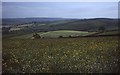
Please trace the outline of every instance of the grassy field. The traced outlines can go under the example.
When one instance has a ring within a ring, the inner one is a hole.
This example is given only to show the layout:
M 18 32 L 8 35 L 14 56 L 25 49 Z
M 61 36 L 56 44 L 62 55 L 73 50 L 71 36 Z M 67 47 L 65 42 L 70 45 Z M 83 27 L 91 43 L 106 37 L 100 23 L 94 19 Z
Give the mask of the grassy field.
M 34 33 L 29 33 L 27 34 L 19 35 L 10 37 L 10 38 L 15 39 L 31 39 L 31 37 L 32 37 Z M 39 32 L 38 34 L 40 35 L 46 32 Z
M 74 36 L 72 37 L 79 36 L 84 36 L 96 33 L 94 32 L 81 31 L 67 30 L 59 30 L 57 31 L 52 31 L 41 34 L 41 36 L 46 37 L 57 37 L 61 36 L 65 37 Z
M 52 73 L 65 73 L 69 72 L 76 73 L 114 73 L 118 72 L 119 68 L 118 65 L 119 61 L 119 57 L 118 42 L 118 37 L 85 37 L 81 38 L 67 38 L 41 39 L 33 39 L 35 40 L 29 39 L 3 39 L 3 73 L 45 73 L 43 72 Z
M 42 37 L 47 38 L 57 38 L 61 36 L 63 37 L 67 37 L 72 36 L 70 37 L 84 36 L 89 36 L 93 35 L 97 36 L 104 35 L 115 35 L 119 34 L 119 31 L 112 31 L 98 32 L 94 32 L 82 31 L 68 30 L 56 30 L 58 31 L 55 31 L 41 32 L 36 33 L 38 34 Z M 34 33 L 33 32 L 31 33 L 25 33 L 23 32 L 22 34 L 18 33 L 17 35 L 17 32 L 13 34 L 8 34 L 3 36 L 3 38 L 7 38 L 20 39 L 31 39 Z
M 94 34 L 98 32 L 93 32 L 81 31 L 67 30 L 58 30 L 56 31 L 42 32 L 37 33 L 42 37 L 49 38 L 58 38 L 60 36 L 66 37 L 73 36 L 73 37 L 80 36 L 84 36 Z M 27 39 L 30 39 L 34 33 L 28 33 L 30 34 L 19 35 L 21 36 L 16 35 L 18 36 L 13 36 L 12 38 Z
M 120 31 L 116 30 L 117 31 L 109 31 L 98 34 L 99 35 L 115 35 L 120 34 Z

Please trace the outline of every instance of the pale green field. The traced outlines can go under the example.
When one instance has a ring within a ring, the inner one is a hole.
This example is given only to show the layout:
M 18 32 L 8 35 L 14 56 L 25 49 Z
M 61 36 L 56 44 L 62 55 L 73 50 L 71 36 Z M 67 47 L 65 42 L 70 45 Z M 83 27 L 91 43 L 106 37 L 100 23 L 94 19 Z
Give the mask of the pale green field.
M 61 36 L 65 37 L 74 36 L 83 36 L 94 33 L 93 31 L 92 33 L 85 31 L 80 31 L 66 30 L 61 30 L 57 31 L 52 31 L 41 34 L 41 36 L 46 37 L 57 37 Z

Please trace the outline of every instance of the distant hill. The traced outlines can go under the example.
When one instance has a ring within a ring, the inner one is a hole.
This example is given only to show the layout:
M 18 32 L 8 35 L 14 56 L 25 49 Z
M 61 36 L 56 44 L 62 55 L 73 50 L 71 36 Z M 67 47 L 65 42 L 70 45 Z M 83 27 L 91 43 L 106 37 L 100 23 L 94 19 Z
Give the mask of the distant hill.
M 84 31 L 90 31 L 94 32 L 99 31 L 100 27 L 104 28 L 106 31 L 117 30 L 118 30 L 118 21 L 117 19 L 105 18 L 100 18 L 84 19 L 73 19 L 57 18 L 19 18 L 15 19 L 3 19 L 3 26 L 8 25 L 12 26 L 11 25 L 11 24 L 14 25 L 14 24 L 18 24 L 18 26 L 20 30 L 20 31 L 29 32 L 33 32 L 38 31 L 36 32 L 49 31 L 64 30 L 69 30 Z M 26 23 L 31 23 L 29 24 L 24 24 Z M 12 28 L 16 28 L 18 27 L 14 27 Z M 32 23 L 35 22 L 37 23 Z M 22 24 L 24 25 L 19 25 Z M 9 30 L 8 28 L 7 30 Z
M 100 27 L 104 27 L 106 31 L 107 30 L 118 30 L 118 23 L 117 19 L 113 19 L 103 18 L 95 18 L 93 19 L 82 19 L 70 20 L 56 21 L 50 23 L 43 26 L 40 26 L 36 28 L 32 28 L 35 30 L 43 31 L 47 31 L 62 30 L 70 30 L 85 31 L 98 31 Z
M 64 18 L 5 18 L 3 19 L 2 20 L 2 24 L 5 25 L 13 25 L 26 23 L 37 22 L 48 22 L 52 21 L 65 20 Z

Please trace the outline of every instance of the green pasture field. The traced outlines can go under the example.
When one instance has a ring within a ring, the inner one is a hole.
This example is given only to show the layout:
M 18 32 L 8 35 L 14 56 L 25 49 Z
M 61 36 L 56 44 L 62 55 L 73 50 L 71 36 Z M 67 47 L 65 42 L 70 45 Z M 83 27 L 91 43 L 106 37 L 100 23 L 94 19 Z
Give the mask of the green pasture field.
M 99 35 L 115 35 L 120 34 L 120 31 L 116 30 L 117 31 L 108 31 L 98 34 Z
M 93 32 L 81 31 L 67 30 L 58 30 L 56 31 L 42 32 L 38 32 L 38 33 L 41 37 L 50 38 L 58 38 L 60 36 L 66 37 L 73 36 L 73 37 L 80 36 L 84 36 L 94 34 L 97 32 Z M 13 38 L 19 38 L 26 39 L 24 38 L 28 39 L 29 38 L 30 39 L 34 33 L 29 33 L 31 34 L 26 34 L 18 36 L 12 37 Z
M 81 31 L 67 30 L 59 30 L 57 31 L 51 31 L 41 34 L 41 36 L 46 37 L 57 37 L 61 36 L 65 37 L 74 36 L 72 37 L 79 36 L 84 36 L 96 33 L 94 32 Z
M 119 60 L 119 54 L 118 43 L 118 37 L 114 36 L 110 36 L 112 37 L 89 37 L 71 38 L 55 38 L 49 39 L 51 38 L 39 39 L 20 39 L 16 38 L 12 39 L 3 39 L 3 52 L 2 56 L 3 60 L 2 64 L 3 68 L 2 67 L 3 73 L 114 73 L 118 72 L 119 68 L 119 64 L 118 66 Z

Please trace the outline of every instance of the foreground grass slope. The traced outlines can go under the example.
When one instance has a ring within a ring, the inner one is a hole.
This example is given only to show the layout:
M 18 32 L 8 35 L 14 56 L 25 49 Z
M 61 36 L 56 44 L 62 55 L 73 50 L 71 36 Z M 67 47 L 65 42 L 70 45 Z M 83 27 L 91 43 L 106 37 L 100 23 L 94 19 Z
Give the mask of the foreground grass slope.
M 83 38 L 69 38 L 51 39 L 37 39 L 33 40 L 29 39 L 3 39 L 3 73 L 26 73 L 40 73 L 44 72 L 53 73 L 59 73 L 57 72 L 64 73 L 68 72 L 81 73 L 114 73 L 118 72 L 119 67 L 118 66 L 118 59 L 119 61 L 118 54 L 118 37 L 85 37 Z

